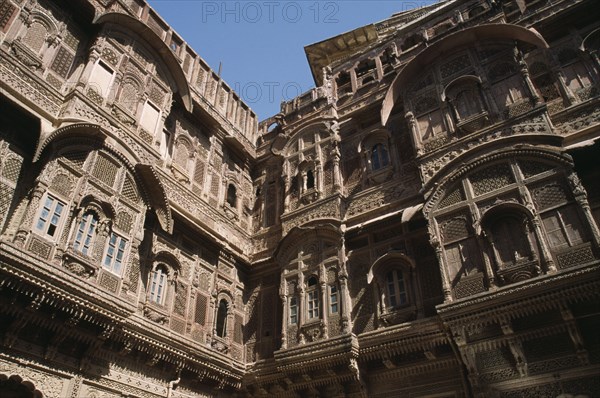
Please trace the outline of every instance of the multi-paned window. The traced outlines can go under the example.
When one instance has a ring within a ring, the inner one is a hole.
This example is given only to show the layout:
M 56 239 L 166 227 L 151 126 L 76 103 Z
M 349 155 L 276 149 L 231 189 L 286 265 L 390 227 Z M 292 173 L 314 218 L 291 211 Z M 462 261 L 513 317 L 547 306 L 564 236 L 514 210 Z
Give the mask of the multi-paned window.
M 91 246 L 95 233 L 98 220 L 96 216 L 92 213 L 88 212 L 82 218 L 78 226 L 75 238 L 74 245 L 74 249 L 80 252 L 84 255 L 88 255 L 90 251 Z
M 407 304 L 407 295 L 405 282 L 403 273 L 399 269 L 395 269 L 386 273 L 386 281 L 387 301 L 388 307 L 398 307 Z
M 57 199 L 47 194 L 39 215 L 36 225 L 37 230 L 50 237 L 54 237 L 57 233 L 62 216 L 64 213 L 65 204 Z
M 318 291 L 314 290 L 309 292 L 308 293 L 307 298 L 308 298 L 307 302 L 308 310 L 308 319 L 312 319 L 320 317 L 319 316 L 319 304 Z
M 307 317 L 310 321 L 310 319 L 314 319 L 319 317 L 319 291 L 317 288 L 317 279 L 314 275 L 308 279 L 307 288 L 307 296 L 306 294 L 307 300 Z
M 150 290 L 150 301 L 160 305 L 164 304 L 164 299 L 166 295 L 167 273 L 166 269 L 161 265 L 153 271 L 151 279 Z
M 331 285 L 329 291 L 330 309 L 330 313 L 335 314 L 333 313 L 338 313 L 338 291 L 336 286 L 335 285 Z
M 125 251 L 127 246 L 127 240 L 113 232 L 112 232 L 107 246 L 103 262 L 103 266 L 107 269 L 116 274 L 121 275 L 123 263 Z
M 289 323 L 292 324 L 297 324 L 298 322 L 298 310 L 297 299 L 295 296 L 290 298 L 289 305 Z

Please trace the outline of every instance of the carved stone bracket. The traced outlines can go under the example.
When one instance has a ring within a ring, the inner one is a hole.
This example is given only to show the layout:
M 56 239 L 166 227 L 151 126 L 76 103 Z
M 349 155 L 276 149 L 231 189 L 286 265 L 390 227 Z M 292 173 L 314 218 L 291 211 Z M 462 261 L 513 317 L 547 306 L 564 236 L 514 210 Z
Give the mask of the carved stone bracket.
M 312 342 L 320 340 L 324 338 L 326 333 L 325 329 L 325 325 L 323 321 L 319 320 L 320 321 L 302 325 L 299 329 L 300 341 Z
M 65 253 L 62 257 L 62 264 L 67 270 L 76 275 L 85 279 L 88 279 L 96 275 L 98 271 L 98 267 L 91 264 L 87 261 L 74 254 L 69 253 Z
M 167 321 L 167 315 L 158 311 L 156 308 L 146 305 L 145 305 L 143 310 L 144 316 L 154 322 L 161 324 L 165 324 Z

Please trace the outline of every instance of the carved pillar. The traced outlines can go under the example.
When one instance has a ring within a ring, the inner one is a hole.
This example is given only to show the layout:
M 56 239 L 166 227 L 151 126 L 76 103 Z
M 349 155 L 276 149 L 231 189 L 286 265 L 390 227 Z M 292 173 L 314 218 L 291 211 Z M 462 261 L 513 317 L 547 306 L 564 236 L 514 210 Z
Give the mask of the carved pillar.
M 438 238 L 434 235 L 430 235 L 430 243 L 435 251 L 437 260 L 440 268 L 440 272 L 442 281 L 442 285 L 444 296 L 444 302 L 452 302 L 453 300 L 450 279 L 448 274 L 442 246 Z
M 39 182 L 33 190 L 31 194 L 31 198 L 28 204 L 24 215 L 21 223 L 18 228 L 15 236 L 14 243 L 19 247 L 23 247 L 29 231 L 32 226 L 34 216 L 37 211 L 39 207 L 40 201 L 44 193 L 47 189 L 46 185 L 40 182 Z
M 541 261 L 546 268 L 546 272 L 555 272 L 556 268 L 551 252 L 548 245 L 541 225 L 541 221 L 537 212 L 530 193 L 526 187 L 519 188 L 519 191 L 525 202 L 526 207 L 533 213 L 532 224 L 532 228 L 535 238 L 539 245 L 541 253 L 540 258 Z
M 284 193 L 283 191 L 284 197 L 284 207 L 283 212 L 285 213 L 289 211 L 290 198 L 291 190 L 291 181 L 290 177 L 286 175 L 284 178 Z
M 317 198 L 321 197 L 323 192 L 324 176 L 323 166 L 321 162 L 317 161 L 315 165 L 315 189 L 317 192 Z
M 206 334 L 206 342 L 209 347 L 211 346 L 213 337 L 216 333 L 216 318 L 217 320 L 216 313 L 217 309 L 216 305 L 217 295 L 217 291 L 213 289 L 210 296 L 209 303 L 209 309 L 207 312 L 208 317 L 207 324 L 212 326 L 209 333 Z
M 562 302 L 560 304 L 560 309 L 562 318 L 567 326 L 568 331 L 571 339 L 576 350 L 577 355 L 582 365 L 589 365 L 590 361 L 588 352 L 585 347 L 585 343 L 581 334 L 575 318 L 571 310 L 566 303 Z
M 495 100 L 495 96 L 493 95 L 491 85 L 487 78 L 487 74 L 485 70 L 479 65 L 475 65 L 476 74 L 481 77 L 481 82 L 480 84 L 482 101 L 483 105 L 488 111 L 489 114 L 495 116 L 491 119 L 494 119 L 500 116 L 500 111 Z
M 355 93 L 358 85 L 356 72 L 355 68 L 353 68 L 349 71 L 350 75 L 351 83 L 352 93 Z
M 541 268 L 539 264 L 539 262 L 536 256 L 535 247 L 535 243 L 531 238 L 531 233 L 533 233 L 533 229 L 531 225 L 528 221 L 529 220 L 525 220 L 524 227 L 528 245 L 529 251 L 529 252 L 534 261 L 535 259 L 535 264 L 534 266 L 535 270 L 538 275 L 541 274 Z
M 494 236 L 490 234 L 490 235 L 485 234 L 487 237 L 490 245 L 492 249 L 492 251 L 496 265 L 498 270 L 502 270 L 504 269 L 504 265 L 497 248 L 494 240 Z
M 284 188 L 283 192 L 284 200 L 284 206 L 283 213 L 289 211 L 289 206 L 291 190 L 291 180 L 290 165 L 288 160 L 286 159 L 283 164 L 283 170 Z
M 321 318 L 323 323 L 323 338 L 328 339 L 328 307 L 327 302 L 328 304 L 327 298 L 328 286 L 325 281 L 320 281 L 321 297 L 321 306 L 322 314 Z
M 100 56 L 100 50 L 96 44 L 92 48 L 88 57 L 88 61 L 83 71 L 77 84 L 78 86 L 83 88 L 88 82 L 95 65 Z
M 536 238 L 540 245 L 542 256 L 542 262 L 545 264 L 547 272 L 556 272 L 556 267 L 552 258 L 551 252 L 544 238 L 544 234 L 542 230 L 541 223 L 537 215 L 536 215 L 532 221 L 534 233 Z
M 584 50 L 587 51 L 591 58 L 593 62 L 595 68 L 600 74 L 600 55 L 598 54 L 598 50 L 594 49 L 588 49 Z
M 138 248 L 142 241 L 138 238 L 133 238 L 131 244 L 131 249 L 125 269 L 123 271 L 123 275 L 122 292 L 125 293 L 128 291 L 130 286 L 132 282 L 130 279 L 131 274 L 130 269 L 133 265 L 133 261 L 138 255 Z M 137 275 L 133 277 L 137 278 Z
M 558 87 L 562 97 L 565 102 L 567 106 L 569 106 L 577 102 L 577 98 L 576 97 L 566 83 L 566 78 L 562 70 L 560 65 L 551 54 L 547 53 L 545 58 L 550 62 L 551 70 L 554 75 L 559 87 Z
M 302 272 L 298 274 L 297 309 L 297 319 L 299 344 L 305 344 L 305 339 L 304 334 L 300 332 L 301 328 L 304 323 L 305 315 L 307 312 L 305 295 L 304 276 Z M 299 261 L 298 266 L 299 270 L 303 269 L 304 265 L 302 261 Z M 300 251 L 298 256 L 302 256 L 302 251 Z
M 342 181 L 341 177 L 340 168 L 340 160 L 341 156 L 338 145 L 339 144 L 335 143 L 332 151 L 333 165 L 333 189 L 335 193 L 341 193 L 342 185 L 341 181 Z
M 380 81 L 383 77 L 384 73 L 383 72 L 383 68 L 382 64 L 381 59 L 378 55 L 375 59 L 377 75 L 377 80 Z
M 66 218 L 64 221 L 63 227 L 58 239 L 54 256 L 54 262 L 60 262 L 70 242 L 67 242 L 69 233 L 70 231 L 70 227 L 76 218 L 78 212 L 78 208 L 72 205 L 68 212 L 65 214 Z
M 441 111 L 446 123 L 448 129 L 448 133 L 450 134 L 454 134 L 455 132 L 455 127 L 452 115 L 453 112 L 455 117 L 458 122 L 459 118 L 458 120 L 458 114 L 452 105 L 451 107 L 449 103 L 450 102 L 443 101 L 441 104 Z
M 353 327 L 351 317 L 351 312 L 352 304 L 348 284 L 348 274 L 346 264 L 347 261 L 345 247 L 345 239 L 342 235 L 340 253 L 340 271 L 338 275 L 340 284 L 340 300 L 341 310 L 342 332 L 345 333 L 351 333 Z
M 534 104 L 539 104 L 540 98 L 534 86 L 529 73 L 527 64 L 524 59 L 521 51 L 520 51 L 516 45 L 514 48 L 515 61 L 516 60 L 519 66 L 521 75 L 524 79 L 529 96 Z
M 593 241 L 596 247 L 600 247 L 600 231 L 592 213 L 587 197 L 587 193 L 575 171 L 572 171 L 567 177 L 576 201 L 580 208 L 585 218 L 591 233 Z
M 234 304 L 232 303 L 229 307 L 228 309 L 226 323 L 225 339 L 227 347 L 229 348 L 231 346 L 232 336 L 234 332 L 235 324 L 234 308 Z
M 477 241 L 478 245 L 483 257 L 484 267 L 485 271 L 487 275 L 490 287 L 494 288 L 498 286 L 497 284 L 495 275 L 492 264 L 489 257 L 489 251 L 485 250 L 486 246 L 485 237 L 478 233 L 477 237 Z
M 282 317 L 281 342 L 281 348 L 286 350 L 287 346 L 287 326 L 289 317 L 288 298 L 287 294 L 283 293 L 285 294 L 280 294 L 280 298 L 282 303 L 283 312 Z
M 405 114 L 405 118 L 409 127 L 411 134 L 412 141 L 416 151 L 417 156 L 423 154 L 422 148 L 422 144 L 420 136 L 417 127 L 416 119 L 413 113 L 409 111 Z
M 97 236 L 94 242 L 92 256 L 96 260 L 101 259 L 111 228 L 111 220 L 107 218 L 102 218 L 104 219 L 100 219 L 97 228 Z

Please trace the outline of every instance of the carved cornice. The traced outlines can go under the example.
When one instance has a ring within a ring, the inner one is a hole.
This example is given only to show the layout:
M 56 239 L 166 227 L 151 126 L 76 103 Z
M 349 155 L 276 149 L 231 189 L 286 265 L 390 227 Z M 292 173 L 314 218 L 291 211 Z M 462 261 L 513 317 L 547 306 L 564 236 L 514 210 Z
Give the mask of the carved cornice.
M 594 264 L 571 268 L 566 271 L 553 274 L 548 274 L 532 279 L 476 295 L 450 303 L 438 305 L 437 310 L 444 321 L 451 324 L 458 323 L 469 323 L 488 324 L 495 321 L 499 315 L 511 318 L 528 316 L 542 310 L 558 308 L 559 304 L 573 300 L 589 299 L 600 296 L 600 268 L 598 262 Z

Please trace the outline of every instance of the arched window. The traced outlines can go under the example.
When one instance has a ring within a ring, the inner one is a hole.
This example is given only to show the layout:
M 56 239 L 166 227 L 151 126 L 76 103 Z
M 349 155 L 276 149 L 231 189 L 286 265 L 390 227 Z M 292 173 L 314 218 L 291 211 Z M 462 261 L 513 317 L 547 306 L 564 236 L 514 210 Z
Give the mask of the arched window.
M 371 167 L 373 171 L 378 170 L 387 167 L 389 164 L 389 158 L 387 149 L 385 145 L 381 143 L 377 143 L 372 147 L 371 154 Z
M 386 298 L 385 303 L 388 308 L 395 308 L 403 306 L 407 304 L 408 302 L 407 292 L 406 288 L 404 275 L 401 269 L 394 269 L 386 273 L 386 290 Z
M 81 219 L 78 226 L 73 247 L 77 251 L 84 255 L 88 255 L 95 235 L 96 227 L 98 223 L 98 218 L 95 213 L 90 212 L 86 212 Z
M 163 264 L 159 264 L 156 268 L 151 274 L 150 293 L 149 299 L 150 301 L 163 306 L 165 300 L 168 275 L 168 272 L 166 268 Z
M 221 299 L 218 306 L 217 312 L 215 332 L 218 337 L 226 337 L 227 333 L 227 324 L 228 304 L 225 299 Z
M 237 192 L 236 188 L 233 184 L 229 184 L 228 187 L 226 200 L 229 206 L 235 208 L 237 204 Z
M 478 76 L 472 75 L 464 75 L 457 78 L 447 85 L 444 90 L 443 96 L 453 109 L 456 121 L 460 126 L 460 123 L 469 120 L 477 116 L 485 113 L 486 109 L 484 105 L 483 96 L 481 89 L 481 80 Z
M 414 260 L 400 252 L 390 251 L 375 261 L 371 267 L 367 275 L 367 281 L 370 285 L 374 280 L 373 292 L 377 305 L 377 314 L 380 321 L 385 325 L 408 321 L 416 316 L 418 303 L 422 300 L 418 290 L 415 286 L 417 274 L 414 271 Z
M 319 295 L 317 277 L 313 276 L 308 279 L 307 286 L 306 294 L 307 298 L 307 316 L 308 320 L 319 318 Z

